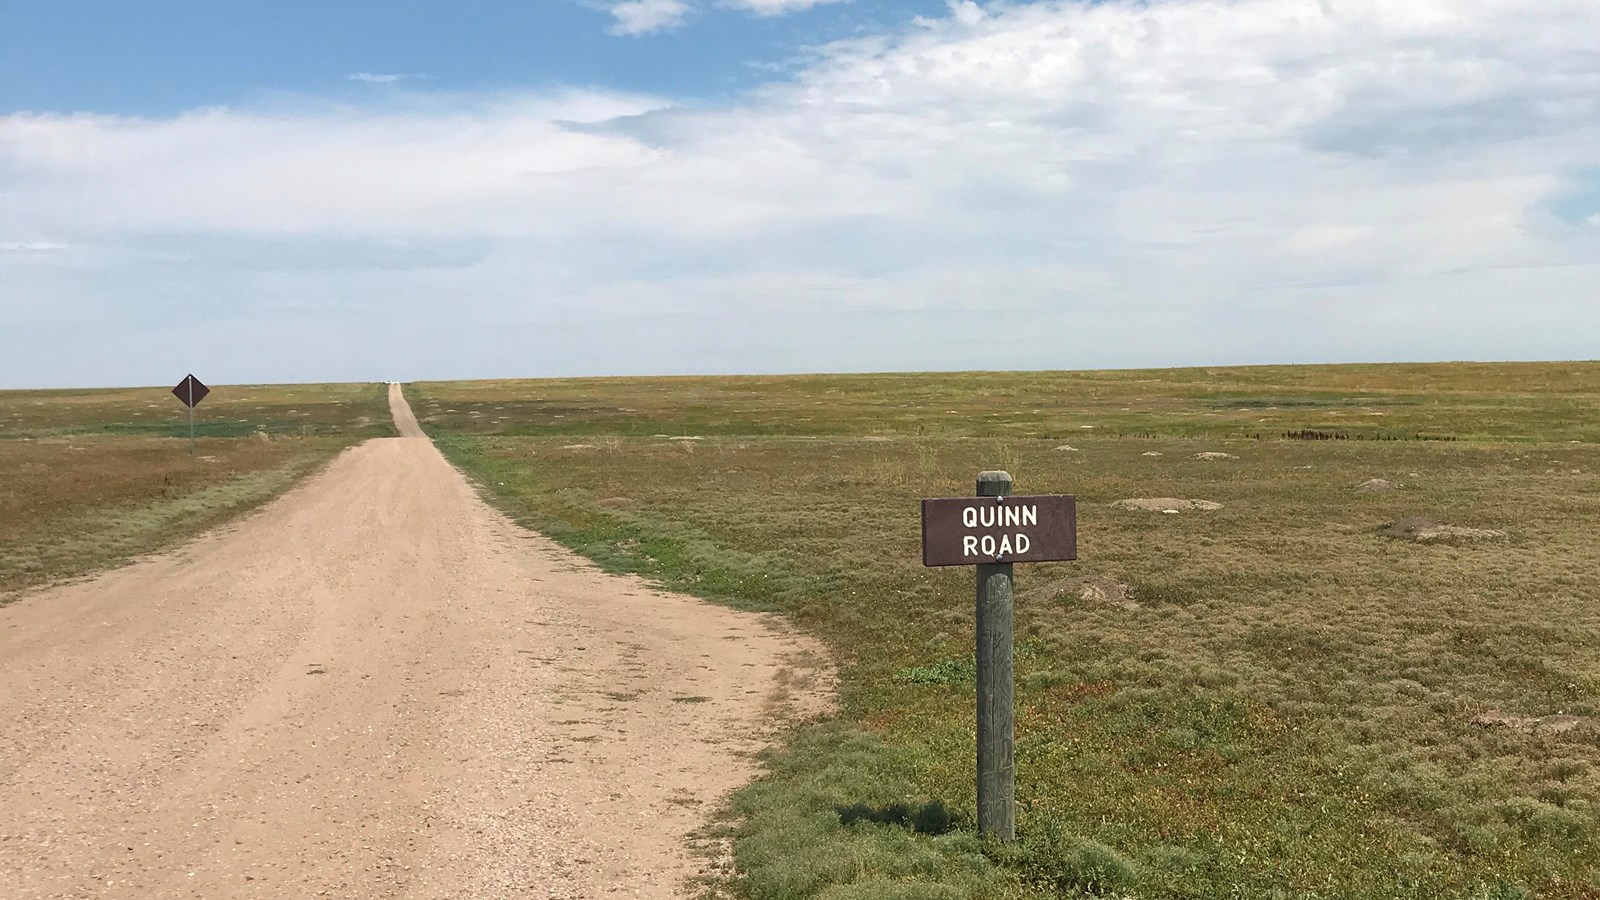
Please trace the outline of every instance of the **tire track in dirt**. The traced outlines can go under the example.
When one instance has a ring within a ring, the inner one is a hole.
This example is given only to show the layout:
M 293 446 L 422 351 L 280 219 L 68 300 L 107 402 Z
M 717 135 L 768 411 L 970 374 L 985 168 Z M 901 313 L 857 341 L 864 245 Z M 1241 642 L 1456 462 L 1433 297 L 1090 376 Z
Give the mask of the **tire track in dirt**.
M 31 593 L 0 611 L 0 894 L 5 897 L 528 897 L 675 896 L 701 864 L 686 853 L 683 840 L 729 790 L 755 774 L 751 756 L 786 718 L 823 709 L 828 675 L 815 646 L 766 617 L 737 613 L 603 572 L 491 510 L 424 437 L 396 385 L 390 403 L 402 437 L 368 441 L 259 513 L 176 550 L 79 583 Z

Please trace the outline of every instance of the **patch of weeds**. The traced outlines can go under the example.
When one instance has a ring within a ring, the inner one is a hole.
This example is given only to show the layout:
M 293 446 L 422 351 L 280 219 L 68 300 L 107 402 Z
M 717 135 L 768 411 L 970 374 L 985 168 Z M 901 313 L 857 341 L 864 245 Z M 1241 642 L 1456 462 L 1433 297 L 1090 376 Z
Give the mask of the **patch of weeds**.
M 1161 844 L 1145 849 L 1140 855 L 1140 861 L 1149 869 L 1170 874 L 1182 875 L 1201 868 L 1211 861 L 1211 855 L 1193 848 L 1177 845 Z
M 1529 892 L 1521 887 L 1505 881 L 1497 881 L 1493 883 L 1481 886 L 1473 895 L 1473 900 L 1529 900 L 1530 896 Z
M 818 900 L 970 900 L 972 894 L 958 886 L 926 882 L 907 883 L 888 879 L 873 878 L 855 884 L 830 887 L 818 895 Z
M 1141 606 L 1155 607 L 1164 605 L 1180 607 L 1188 607 L 1204 601 L 1206 597 L 1192 586 L 1173 581 L 1146 580 L 1136 582 L 1130 585 L 1127 592 L 1129 599 Z
M 1548 779 L 1564 782 L 1580 777 L 1588 770 L 1587 764 L 1579 760 L 1563 758 L 1553 760 L 1546 764 L 1544 774 Z
M 1136 886 L 1139 879 L 1139 867 L 1116 850 L 1102 843 L 1069 833 L 1053 820 L 1043 820 L 1023 832 L 1015 844 L 991 844 L 989 850 L 992 858 L 1017 872 L 1024 883 L 1057 896 L 1104 896 Z
M 895 675 L 896 680 L 909 684 L 932 685 L 955 685 L 971 683 L 976 680 L 976 661 L 971 659 L 946 660 L 927 666 L 914 666 L 901 669 Z
M 1495 811 L 1502 820 L 1518 829 L 1525 838 L 1532 841 L 1572 846 L 1588 843 L 1593 823 L 1590 817 L 1577 810 L 1530 798 L 1515 798 L 1497 805 Z
M 1041 671 L 1028 673 L 1018 678 L 1018 684 L 1026 690 L 1038 692 L 1047 691 L 1069 685 L 1076 685 L 1080 683 L 1080 679 L 1076 673 L 1054 670 Z

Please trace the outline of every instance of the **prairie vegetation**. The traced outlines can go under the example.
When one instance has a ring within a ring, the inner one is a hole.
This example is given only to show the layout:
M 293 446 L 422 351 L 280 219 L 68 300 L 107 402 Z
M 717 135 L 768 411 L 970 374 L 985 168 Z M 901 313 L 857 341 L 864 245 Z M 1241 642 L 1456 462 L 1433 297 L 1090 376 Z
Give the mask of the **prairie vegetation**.
M 760 781 L 735 796 L 728 821 L 741 895 L 757 899 L 986 897 L 1579 898 L 1600 896 L 1600 418 L 1600 364 L 1254 368 L 1131 372 L 585 380 L 416 384 L 409 391 L 424 428 L 513 515 L 597 560 L 730 605 L 780 612 L 830 643 L 842 671 L 837 719 L 797 729 Z M 973 834 L 972 572 L 919 567 L 918 497 L 970 495 L 975 472 L 1007 468 L 1021 493 L 1071 492 L 1080 498 L 1080 562 L 1017 567 L 1018 845 L 985 847 Z M 940 800 L 957 827 L 940 835 L 848 811 L 922 809 Z M 1412 541 L 1393 524 L 1419 518 L 1497 539 Z M 1204 500 L 1205 504 L 1121 504 L 1138 497 Z M 1297 431 L 1347 436 L 1303 440 Z
M 164 388 L 0 392 L 0 604 L 28 587 L 88 572 L 187 537 L 276 495 L 344 447 L 367 437 L 393 434 L 382 385 L 218 386 L 197 409 L 197 459 L 190 462 L 187 418 L 181 403 Z

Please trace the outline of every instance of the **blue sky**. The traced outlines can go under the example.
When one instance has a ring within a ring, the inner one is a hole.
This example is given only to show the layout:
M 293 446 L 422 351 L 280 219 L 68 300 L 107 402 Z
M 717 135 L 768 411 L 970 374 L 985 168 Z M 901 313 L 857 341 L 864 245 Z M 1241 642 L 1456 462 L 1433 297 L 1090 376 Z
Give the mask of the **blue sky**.
M 8 12 L 0 40 L 0 112 L 41 111 L 171 115 L 195 107 L 271 101 L 277 95 L 325 95 L 361 102 L 360 90 L 374 83 L 349 81 L 350 74 L 409 75 L 407 87 L 460 92 L 521 90 L 555 85 L 599 86 L 691 98 L 720 98 L 759 85 L 774 65 L 783 66 L 807 46 L 894 27 L 917 15 L 940 15 L 944 4 L 914 0 L 878 4 L 828 3 L 778 16 L 711 8 L 686 14 L 681 25 L 632 36 L 614 34 L 615 19 L 604 4 L 559 0 L 428 2 L 318 2 L 299 0 L 269 3 L 117 2 L 23 4 Z
M 1600 8 L 1590 0 L 1417 0 L 1404 4 L 1362 0 L 1177 0 L 1004 3 L 838 0 L 554 0 L 519 3 L 31 4 L 9 10 L 0 37 L 0 329 L 0 387 L 165 383 L 191 369 L 214 382 L 602 374 L 1126 366 L 1407 359 L 1593 358 L 1600 320 Z

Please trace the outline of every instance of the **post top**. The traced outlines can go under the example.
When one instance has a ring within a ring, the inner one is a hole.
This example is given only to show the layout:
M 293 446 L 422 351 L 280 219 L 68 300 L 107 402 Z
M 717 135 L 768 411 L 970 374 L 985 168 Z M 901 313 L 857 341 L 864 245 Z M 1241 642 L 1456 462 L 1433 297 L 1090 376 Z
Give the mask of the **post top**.
M 978 474 L 976 489 L 978 496 L 1004 496 L 1010 494 L 1013 483 L 1012 475 L 1004 471 L 985 471 Z

